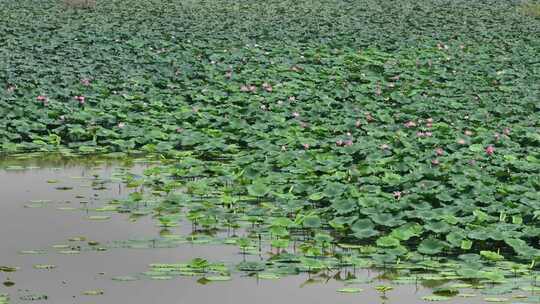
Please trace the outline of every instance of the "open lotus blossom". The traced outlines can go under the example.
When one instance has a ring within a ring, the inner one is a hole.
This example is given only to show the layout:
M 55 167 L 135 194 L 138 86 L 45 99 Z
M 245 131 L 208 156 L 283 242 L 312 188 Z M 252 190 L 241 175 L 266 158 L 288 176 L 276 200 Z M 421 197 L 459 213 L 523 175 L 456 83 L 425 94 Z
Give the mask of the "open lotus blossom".
M 366 114 L 366 119 L 369 123 L 370 122 L 374 121 L 374 117 L 370 114 L 372 113 L 366 113 L 365 116 Z
M 286 151 L 287 150 L 287 146 L 286 145 L 282 145 L 281 147 L 281 151 Z
M 306 143 L 302 144 L 303 148 L 307 150 L 308 149 L 310 148 L 310 145 Z
M 376 87 L 375 91 L 375 95 L 380 96 L 382 94 L 382 90 L 380 85 L 378 84 Z
M 404 122 L 404 126 L 407 128 L 409 128 L 416 127 L 416 123 L 413 121 L 409 121 L 405 123 Z
M 359 128 L 361 125 L 361 121 L 360 120 L 356 120 L 355 125 L 356 128 Z
M 118 127 L 120 128 L 124 128 L 125 127 L 125 123 L 121 122 L 122 123 L 118 123 Z
M 494 135 L 495 141 L 498 141 L 499 140 L 501 135 L 499 134 L 501 133 L 495 133 Z
M 417 137 L 430 137 L 432 136 L 432 132 L 424 132 L 420 131 L 416 133 Z
M 486 154 L 491 155 L 493 155 L 495 151 L 495 148 L 491 145 L 489 145 L 485 150 Z
M 439 160 L 435 159 L 434 158 L 431 162 L 434 166 L 435 164 L 435 166 L 440 164 Z
M 264 111 L 267 110 L 266 104 L 265 106 L 264 104 L 260 106 L 260 109 Z
M 435 153 L 439 156 L 445 155 L 444 154 L 444 150 L 441 148 L 437 148 L 435 151 Z
M 390 146 L 388 144 L 384 144 L 379 147 L 383 150 L 391 149 L 390 148 Z
M 431 122 L 427 122 L 426 125 L 427 128 L 432 128 L 432 123 Z
M 459 139 L 458 138 L 457 143 L 461 145 L 465 145 L 466 143 L 467 142 L 463 139 Z
M 42 103 L 44 106 L 48 106 L 48 98 L 46 96 L 40 95 L 36 97 L 36 99 L 37 101 Z
M 78 101 L 79 101 L 80 104 L 84 104 L 85 102 L 85 97 L 83 96 L 75 96 L 74 99 Z
M 297 118 L 301 115 L 297 112 L 293 112 L 292 115 L 293 117 Z
M 343 140 L 337 140 L 336 143 L 337 146 L 342 146 L 344 144 Z
M 10 86 L 5 90 L 9 93 L 13 93 L 15 91 L 16 87 L 17 86 L 12 85 Z
M 510 129 L 508 128 L 504 128 L 503 133 L 508 136 L 510 135 Z
M 400 191 L 394 191 L 393 194 L 395 199 L 399 200 L 401 198 L 402 194 L 402 192 Z
M 289 96 L 288 99 L 291 103 L 292 102 L 296 101 L 296 97 L 294 96 Z
M 353 145 L 353 141 L 350 139 L 346 141 L 345 141 L 344 145 L 347 146 L 352 146 Z
M 240 87 L 240 91 L 245 92 L 249 92 L 250 89 L 249 88 L 247 85 L 243 85 Z
M 426 123 L 433 123 L 433 118 L 427 118 L 426 121 Z
M 266 91 L 268 92 L 272 92 L 273 89 L 271 85 L 270 84 L 265 82 L 265 83 L 262 84 L 262 88 Z
M 473 134 L 473 132 L 468 130 L 467 130 L 463 133 L 467 136 L 472 136 Z

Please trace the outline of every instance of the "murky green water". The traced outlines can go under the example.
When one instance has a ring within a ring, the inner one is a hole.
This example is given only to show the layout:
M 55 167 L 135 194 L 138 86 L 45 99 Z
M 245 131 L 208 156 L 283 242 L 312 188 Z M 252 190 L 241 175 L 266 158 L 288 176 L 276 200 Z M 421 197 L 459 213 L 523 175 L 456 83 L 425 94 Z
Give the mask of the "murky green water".
M 234 273 L 232 281 L 203 283 L 195 277 L 184 277 L 165 280 L 154 280 L 137 275 L 148 270 L 148 265 L 154 263 L 177 263 L 195 258 L 234 263 L 243 261 L 237 247 L 218 244 L 178 244 L 169 248 L 151 248 L 152 241 L 165 233 L 150 216 L 132 217 L 124 213 L 94 211 L 110 200 L 125 197 L 134 189 L 127 189 L 118 178 L 128 170 L 139 175 L 149 163 L 90 162 L 56 160 L 52 161 L 3 160 L 0 167 L 0 266 L 20 267 L 16 272 L 0 272 L 0 280 L 6 284 L 0 287 L 0 294 L 8 293 L 12 303 L 132 303 L 368 303 L 425 303 L 421 297 L 432 293 L 426 281 L 405 285 L 396 284 L 384 279 L 383 273 L 371 270 L 346 270 L 285 277 L 279 280 L 264 280 Z M 372 283 L 355 285 L 364 291 L 352 294 L 337 293 L 337 290 L 344 287 L 342 280 L 348 275 L 355 275 L 357 279 L 371 279 Z M 454 297 L 449 303 L 485 303 L 488 296 L 472 289 L 473 297 Z M 168 235 L 187 236 L 192 232 L 190 223 L 168 230 Z M 384 295 L 375 289 L 376 285 L 386 285 L 394 287 Z M 519 294 L 505 295 L 509 303 L 521 303 Z M 134 239 L 142 240 L 138 244 L 148 248 L 121 248 L 134 243 Z M 120 281 L 112 279 L 125 276 L 136 277 L 136 281 Z M 235 232 L 223 230 L 224 237 Z M 258 256 L 249 256 L 252 261 Z

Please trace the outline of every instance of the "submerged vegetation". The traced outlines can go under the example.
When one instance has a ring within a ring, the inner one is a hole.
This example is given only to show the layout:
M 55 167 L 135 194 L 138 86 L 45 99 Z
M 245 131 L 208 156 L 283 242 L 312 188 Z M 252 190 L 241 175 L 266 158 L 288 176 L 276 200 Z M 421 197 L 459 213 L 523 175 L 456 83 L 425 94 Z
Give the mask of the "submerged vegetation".
M 115 157 L 141 153 L 160 154 L 162 162 L 147 169 L 143 176 L 125 175 L 122 182 L 138 191 L 105 206 L 99 212 L 117 211 L 135 216 L 152 215 L 165 230 L 188 219 L 197 234 L 190 236 L 165 236 L 157 243 L 207 242 L 207 236 L 223 230 L 242 231 L 224 243 L 237 246 L 245 261 L 233 266 L 199 259 L 181 264 L 155 264 L 145 275 L 159 280 L 181 275 L 199 275 L 203 281 L 228 281 L 233 270 L 254 273 L 260 278 L 272 279 L 302 272 L 312 273 L 349 267 L 395 269 L 397 282 L 410 281 L 410 273 L 421 273 L 422 279 L 438 281 L 463 280 L 467 287 L 493 283 L 502 289 L 540 288 L 529 283 L 538 277 L 540 230 L 540 21 L 515 1 L 361 1 L 244 1 L 101 1 L 91 10 L 66 9 L 60 2 L 23 0 L 7 3 L 0 13 L 0 107 L 0 145 L 5 154 L 35 151 L 75 154 L 112 153 Z M 428 301 L 441 301 L 459 293 L 457 286 L 424 298 Z M 265 243 L 273 252 L 263 263 L 248 257 L 259 254 Z M 342 293 L 362 292 L 358 287 L 343 287 Z M 107 215 L 91 215 L 89 220 L 109 220 Z M 380 286 L 380 293 L 390 292 L 391 287 Z

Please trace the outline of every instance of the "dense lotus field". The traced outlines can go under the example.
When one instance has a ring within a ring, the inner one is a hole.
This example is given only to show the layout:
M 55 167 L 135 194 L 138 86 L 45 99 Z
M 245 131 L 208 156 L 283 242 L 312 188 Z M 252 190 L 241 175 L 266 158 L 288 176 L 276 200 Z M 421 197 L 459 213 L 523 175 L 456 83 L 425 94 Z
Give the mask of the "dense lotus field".
M 410 1 L 368 0 L 360 1 L 223 1 L 144 1 L 118 0 L 99 3 L 95 9 L 71 10 L 56 1 L 1 1 L 0 24 L 0 142 L 2 153 L 57 152 L 67 155 L 104 153 L 120 157 L 132 154 L 160 155 L 163 161 L 140 177 L 126 176 L 124 182 L 142 189 L 125 201 L 114 202 L 112 210 L 138 214 L 153 214 L 164 228 L 189 219 L 201 232 L 246 227 L 246 235 L 233 241 L 246 253 L 254 252 L 261 240 L 270 243 L 276 255 L 265 264 L 246 263 L 243 270 L 261 271 L 268 267 L 287 274 L 342 266 L 383 267 L 399 266 L 412 272 L 422 270 L 448 278 L 504 284 L 506 277 L 537 276 L 540 251 L 540 18 L 524 13 L 518 1 L 453 1 L 431 0 Z M 155 271 L 213 269 L 203 259 L 191 265 L 154 265 Z

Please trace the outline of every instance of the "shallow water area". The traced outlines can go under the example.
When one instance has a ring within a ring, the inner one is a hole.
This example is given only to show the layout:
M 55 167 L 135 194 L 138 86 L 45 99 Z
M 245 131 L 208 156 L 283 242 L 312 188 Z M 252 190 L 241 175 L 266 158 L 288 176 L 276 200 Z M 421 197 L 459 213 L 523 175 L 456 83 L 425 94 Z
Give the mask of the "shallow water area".
M 176 243 L 171 246 L 148 246 L 151 248 L 137 248 L 121 245 L 128 240 L 156 240 L 166 234 L 151 215 L 133 217 L 128 214 L 98 210 L 111 200 L 125 197 L 138 188 L 127 188 L 120 177 L 128 172 L 139 176 L 146 167 L 152 166 L 152 162 L 147 160 L 130 161 L 81 159 L 46 161 L 19 159 L 4 159 L 0 164 L 0 266 L 18 267 L 14 272 L 0 272 L 0 280 L 12 283 L 0 286 L 0 294 L 9 294 L 11 303 L 150 303 L 400 303 L 426 303 L 420 297 L 432 294 L 432 289 L 418 282 L 406 285 L 395 284 L 384 278 L 381 272 L 371 270 L 345 270 L 287 276 L 278 280 L 264 279 L 237 273 L 232 273 L 232 280 L 204 282 L 198 276 L 152 279 L 140 275 L 153 263 L 178 263 L 197 258 L 236 264 L 244 260 L 261 260 L 258 255 L 242 256 L 236 247 L 211 242 L 207 244 Z M 455 297 L 446 303 L 486 303 L 485 299 L 499 297 L 482 295 L 478 291 L 476 297 Z M 184 220 L 180 226 L 169 229 L 168 235 L 183 237 L 192 234 L 191 225 Z M 351 273 L 361 280 L 371 280 L 370 284 L 359 283 L 353 286 L 345 286 L 346 271 Z M 358 292 L 348 293 L 337 291 L 343 287 L 359 288 Z M 504 294 L 507 303 L 524 302 Z M 392 286 L 392 290 L 381 292 L 375 286 Z M 225 237 L 232 232 L 218 232 Z

